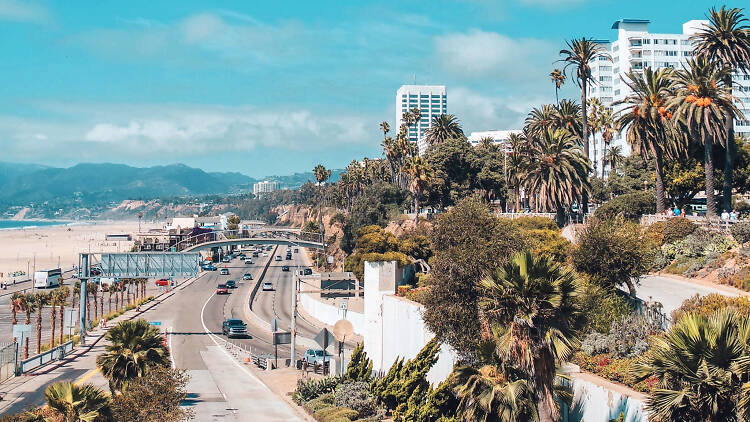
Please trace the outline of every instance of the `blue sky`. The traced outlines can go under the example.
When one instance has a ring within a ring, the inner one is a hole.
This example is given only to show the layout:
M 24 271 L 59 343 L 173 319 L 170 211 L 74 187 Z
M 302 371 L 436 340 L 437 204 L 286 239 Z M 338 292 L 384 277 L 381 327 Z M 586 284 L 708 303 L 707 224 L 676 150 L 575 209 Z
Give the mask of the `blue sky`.
M 683 21 L 703 18 L 709 7 L 724 3 L 690 0 L 676 7 L 674 1 L 552 0 L 314 1 L 82 1 L 42 1 L 0 0 L 0 81 L 0 143 L 3 153 L 0 160 L 66 166 L 82 162 L 115 162 L 141 166 L 179 162 L 213 171 L 239 171 L 252 176 L 308 171 L 318 162 L 339 169 L 355 158 L 381 156 L 378 124 L 385 119 L 394 125 L 395 91 L 403 83 L 445 84 L 448 89 L 448 110 L 458 116 L 466 131 L 517 128 L 530 107 L 554 100 L 554 88 L 547 76 L 567 38 L 586 36 L 606 39 L 615 36 L 610 24 L 620 18 L 650 18 L 652 32 L 680 32 Z M 574 87 L 568 85 L 563 93 L 575 97 Z

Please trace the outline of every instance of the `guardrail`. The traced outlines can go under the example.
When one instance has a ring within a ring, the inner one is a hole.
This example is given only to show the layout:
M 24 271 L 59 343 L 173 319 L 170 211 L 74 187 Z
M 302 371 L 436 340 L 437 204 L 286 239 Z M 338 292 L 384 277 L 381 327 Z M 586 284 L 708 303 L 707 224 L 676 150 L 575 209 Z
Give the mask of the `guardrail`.
M 6 344 L 0 347 L 0 383 L 1 383 L 15 375 L 17 363 L 17 355 L 18 343 L 13 342 L 13 343 Z
M 674 218 L 684 218 L 689 220 L 696 224 L 701 225 L 710 229 L 715 229 L 727 231 L 730 229 L 733 224 L 743 220 L 722 219 L 717 217 L 709 220 L 707 217 L 690 215 L 682 217 L 672 216 L 673 215 L 668 216 L 663 214 L 645 214 L 641 216 L 640 223 L 643 225 L 649 225 Z
M 19 375 L 47 364 L 55 361 L 64 359 L 66 355 L 70 353 L 73 349 L 74 344 L 73 341 L 69 341 L 48 351 L 21 361 L 18 368 L 17 374 Z

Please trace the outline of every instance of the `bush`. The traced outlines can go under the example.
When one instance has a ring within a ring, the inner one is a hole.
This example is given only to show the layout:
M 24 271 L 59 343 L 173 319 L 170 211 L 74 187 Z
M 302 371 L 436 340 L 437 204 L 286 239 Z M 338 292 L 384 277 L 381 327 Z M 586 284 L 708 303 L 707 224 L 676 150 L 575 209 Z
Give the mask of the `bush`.
M 695 313 L 707 317 L 713 314 L 718 310 L 728 308 L 732 308 L 737 312 L 739 316 L 745 317 L 750 316 L 750 299 L 744 296 L 738 297 L 728 297 L 717 293 L 714 293 L 704 296 L 695 295 L 695 296 L 685 300 L 680 307 L 673 311 L 671 316 L 674 325 L 685 315 L 689 313 Z
M 581 286 L 581 292 L 579 296 L 581 301 L 581 308 L 587 311 L 587 325 L 584 327 L 583 332 L 595 331 L 601 333 L 608 333 L 613 322 L 620 320 L 628 316 L 632 311 L 630 305 L 622 296 L 593 284 L 586 280 Z
M 623 319 L 614 321 L 611 326 L 608 334 L 603 334 L 596 332 L 592 332 L 585 337 L 581 345 L 581 350 L 585 353 L 591 356 L 599 354 L 608 354 L 615 358 L 630 358 L 638 356 L 646 352 L 649 348 L 648 338 L 653 335 L 662 331 L 659 325 L 636 313 L 633 313 Z
M 334 393 L 327 393 L 320 396 L 305 403 L 303 403 L 303 407 L 309 412 L 313 414 L 319 410 L 330 407 L 334 406 Z
M 740 244 L 744 244 L 750 242 L 750 221 L 742 221 L 734 223 L 731 227 L 731 233 L 734 239 Z
M 625 194 L 616 197 L 606 202 L 596 210 L 594 216 L 598 218 L 612 218 L 620 216 L 630 220 L 638 220 L 643 214 L 654 214 L 656 210 L 655 203 L 655 197 L 653 193 L 649 192 L 643 192 L 639 191 Z
M 357 419 L 358 412 L 352 409 L 341 407 L 328 407 L 316 411 L 313 415 L 315 419 L 321 422 L 347 422 L 352 421 Z
M 548 230 L 559 231 L 559 228 L 554 220 L 546 217 L 534 216 L 523 216 L 514 220 L 515 224 L 522 230 Z
M 633 368 L 637 362 L 637 358 L 613 358 L 607 355 L 601 355 L 590 356 L 584 353 L 576 352 L 570 361 L 580 366 L 584 370 L 595 374 L 607 379 L 624 384 L 638 391 L 645 392 L 650 392 L 656 385 L 656 379 L 648 379 L 638 383 L 633 373 Z
M 342 382 L 342 378 L 333 376 L 315 380 L 317 379 L 309 379 L 307 380 L 299 379 L 297 383 L 297 388 L 293 394 L 292 398 L 296 403 L 301 405 L 322 395 L 329 393 L 333 393 L 338 385 Z
M 672 243 L 683 239 L 694 232 L 698 226 L 691 221 L 684 218 L 671 218 L 661 222 L 663 229 L 662 231 L 663 235 L 663 243 Z
M 369 389 L 369 383 L 362 381 L 357 381 L 340 384 L 334 395 L 334 404 L 338 407 L 348 408 L 356 411 L 358 419 L 371 416 L 375 414 L 376 408 L 375 400 Z

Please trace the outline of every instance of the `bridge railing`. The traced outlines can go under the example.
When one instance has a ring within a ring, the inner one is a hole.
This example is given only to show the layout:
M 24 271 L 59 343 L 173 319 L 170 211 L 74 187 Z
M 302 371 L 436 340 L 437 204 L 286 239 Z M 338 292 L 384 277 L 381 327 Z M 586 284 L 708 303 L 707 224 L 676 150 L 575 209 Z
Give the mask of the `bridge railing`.
M 661 214 L 644 214 L 641 218 L 640 223 L 643 225 L 649 225 L 674 218 L 684 218 L 691 221 L 696 224 L 711 229 L 716 230 L 729 231 L 732 225 L 742 220 L 723 219 L 717 218 L 710 219 L 704 216 L 700 216 L 688 215 L 683 217 Z
M 205 243 L 226 240 L 263 237 L 271 239 L 293 239 L 313 241 L 322 243 L 322 236 L 318 233 L 298 231 L 294 229 L 278 228 L 270 228 L 247 230 L 227 230 L 202 233 L 197 234 L 184 239 L 176 243 L 173 247 L 179 252 L 191 247 Z

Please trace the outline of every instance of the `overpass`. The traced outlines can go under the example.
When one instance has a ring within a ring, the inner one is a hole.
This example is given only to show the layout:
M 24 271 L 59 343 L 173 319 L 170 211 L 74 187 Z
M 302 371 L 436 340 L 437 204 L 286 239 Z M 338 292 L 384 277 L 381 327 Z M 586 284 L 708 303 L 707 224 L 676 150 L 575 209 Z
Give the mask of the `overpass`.
M 246 230 L 224 230 L 198 234 L 182 240 L 173 246 L 176 252 L 193 252 L 217 247 L 265 244 L 271 244 L 280 245 L 289 244 L 312 249 L 324 249 L 325 245 L 322 241 L 321 235 L 317 233 L 303 232 L 299 229 L 284 227 L 265 227 Z

